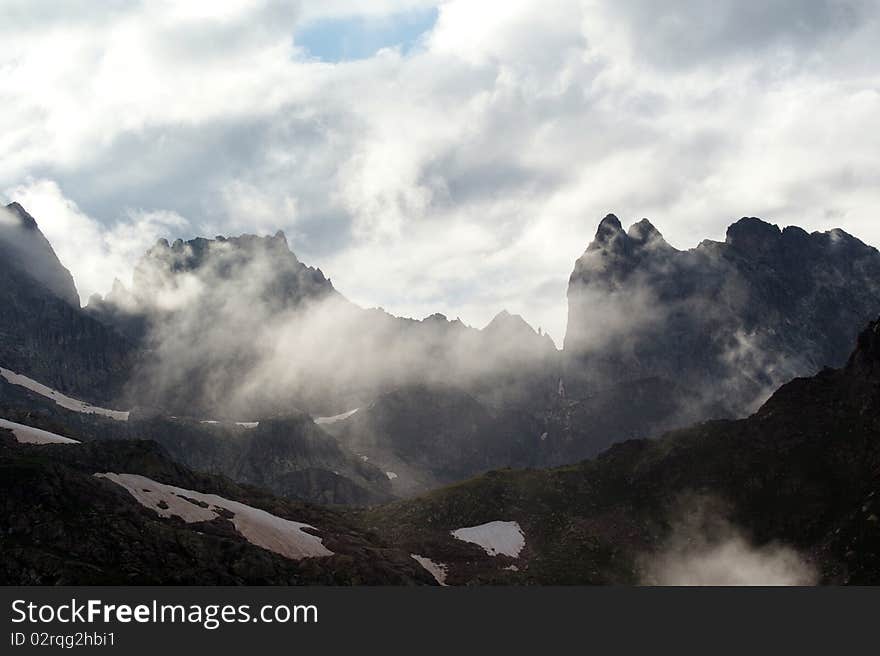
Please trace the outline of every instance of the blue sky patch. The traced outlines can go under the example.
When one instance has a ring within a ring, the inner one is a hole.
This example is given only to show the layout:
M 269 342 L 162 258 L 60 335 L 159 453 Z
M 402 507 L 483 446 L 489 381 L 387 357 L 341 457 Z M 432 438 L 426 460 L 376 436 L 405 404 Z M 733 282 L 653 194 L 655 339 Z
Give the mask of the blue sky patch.
M 320 20 L 305 25 L 296 31 L 294 38 L 296 45 L 305 49 L 309 56 L 328 62 L 348 61 L 369 58 L 382 48 L 399 46 L 405 54 L 417 44 L 420 37 L 434 26 L 437 18 L 437 8 L 428 8 L 403 12 L 378 18 L 361 16 Z

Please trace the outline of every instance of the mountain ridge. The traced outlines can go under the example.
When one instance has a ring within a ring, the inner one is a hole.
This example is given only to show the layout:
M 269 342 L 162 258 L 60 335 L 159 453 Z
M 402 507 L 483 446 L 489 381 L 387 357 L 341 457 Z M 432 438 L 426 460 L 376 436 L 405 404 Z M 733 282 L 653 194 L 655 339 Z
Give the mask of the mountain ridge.
M 746 217 L 729 226 L 725 243 L 707 240 L 689 251 L 671 247 L 646 219 L 625 231 L 618 218 L 611 214 L 601 222 L 595 239 L 576 263 L 568 284 L 569 318 L 563 350 L 566 354 L 566 387 L 579 395 L 611 381 L 654 376 L 676 379 L 691 390 L 705 390 L 712 401 L 726 399 L 738 414 L 746 413 L 788 378 L 813 373 L 825 365 L 842 366 L 860 327 L 880 311 L 880 252 L 841 230 L 811 233 L 791 226 L 783 230 L 760 219 Z
M 803 573 L 814 571 L 817 583 L 875 585 L 880 581 L 880 339 L 880 320 L 861 332 L 850 361 L 841 369 L 827 369 L 812 377 L 796 379 L 781 387 L 759 411 L 747 419 L 712 421 L 669 432 L 657 440 L 636 439 L 616 444 L 595 458 L 561 468 L 541 470 L 501 470 L 420 496 L 361 512 L 362 524 L 446 567 L 449 585 L 497 584 L 540 585 L 601 584 L 626 585 L 670 580 L 656 569 L 677 559 L 676 572 L 699 571 L 700 564 L 710 561 L 733 579 L 767 584 L 749 577 L 749 567 L 779 553 L 779 570 L 787 572 L 796 558 Z M 499 558 L 458 542 L 449 534 L 459 528 L 500 520 L 517 522 L 524 532 L 525 548 L 518 558 Z

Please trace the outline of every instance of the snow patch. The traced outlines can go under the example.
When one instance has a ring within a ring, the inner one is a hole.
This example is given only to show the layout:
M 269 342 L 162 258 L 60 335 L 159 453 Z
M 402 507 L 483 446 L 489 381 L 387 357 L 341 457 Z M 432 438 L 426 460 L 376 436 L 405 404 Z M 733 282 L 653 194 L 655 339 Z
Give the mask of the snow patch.
M 65 437 L 46 431 L 30 427 L 3 419 L 0 419 L 0 428 L 8 429 L 12 431 L 14 436 L 19 443 L 40 444 L 79 444 L 79 441 Z
M 460 528 L 451 532 L 452 536 L 459 540 L 475 544 L 481 547 L 492 557 L 501 554 L 517 558 L 525 545 L 525 535 L 517 522 L 501 521 L 494 521 L 473 527 Z
M 52 400 L 58 405 L 66 409 L 80 413 L 100 415 L 121 421 L 128 421 L 130 412 L 111 410 L 91 405 L 65 395 L 25 376 L 0 367 L 0 374 L 9 383 L 23 387 Z
M 384 473 L 386 474 L 386 475 L 389 480 L 393 480 L 398 478 L 398 476 L 395 472 L 389 471 Z
M 355 414 L 361 408 L 356 408 L 352 410 L 338 415 L 326 417 L 318 417 L 314 418 L 314 423 L 319 425 L 332 424 L 349 418 Z
M 219 509 L 233 514 L 230 520 L 241 535 L 252 544 L 294 560 L 312 557 L 322 557 L 334 555 L 322 544 L 322 539 L 301 530 L 305 528 L 314 529 L 310 525 L 281 518 L 259 509 L 212 494 L 207 494 L 163 484 L 142 476 L 133 474 L 95 473 L 96 477 L 109 480 L 123 487 L 142 505 L 153 510 L 161 517 L 177 516 L 188 523 L 212 520 L 220 516 Z
M 446 580 L 448 572 L 448 567 L 444 564 L 435 562 L 426 557 L 414 554 L 410 554 L 412 558 L 418 562 L 424 569 L 431 573 L 439 585 L 446 586 Z
M 250 429 L 259 426 L 259 422 L 231 422 L 238 426 Z M 202 420 L 198 423 L 204 424 L 213 425 L 218 425 L 224 423 L 217 420 Z

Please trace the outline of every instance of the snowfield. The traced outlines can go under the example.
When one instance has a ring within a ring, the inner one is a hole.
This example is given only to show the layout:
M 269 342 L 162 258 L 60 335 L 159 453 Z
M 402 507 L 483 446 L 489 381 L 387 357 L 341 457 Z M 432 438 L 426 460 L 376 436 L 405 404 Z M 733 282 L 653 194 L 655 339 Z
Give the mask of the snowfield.
M 349 418 L 355 414 L 361 408 L 356 408 L 352 410 L 338 415 L 326 417 L 318 417 L 314 418 L 314 423 L 320 425 L 337 423 L 338 422 Z
M 230 519 L 239 533 L 252 544 L 294 560 L 305 558 L 330 556 L 334 553 L 324 546 L 321 539 L 302 530 L 304 528 L 314 529 L 310 525 L 281 518 L 259 509 L 212 494 L 206 494 L 159 483 L 151 479 L 136 474 L 96 473 L 96 477 L 107 479 L 123 487 L 142 505 L 153 510 L 161 517 L 178 516 L 187 523 L 210 521 L 220 516 L 219 509 L 234 514 Z
M 23 387 L 54 401 L 58 405 L 66 409 L 80 413 L 100 415 L 121 421 L 128 421 L 130 412 L 124 411 L 118 411 L 97 407 L 67 396 L 25 376 L 16 373 L 4 368 L 0 367 L 0 374 L 9 383 Z
M 447 566 L 441 563 L 437 563 L 426 557 L 414 554 L 410 554 L 412 558 L 418 562 L 423 568 L 433 575 L 438 584 L 442 586 L 446 586 Z
M 0 419 L 0 428 L 8 429 L 12 431 L 14 436 L 19 443 L 40 444 L 79 444 L 80 442 L 75 440 L 42 430 L 30 427 L 3 419 Z
M 512 557 L 518 557 L 525 545 L 525 535 L 517 522 L 501 521 L 495 521 L 481 525 L 457 529 L 450 533 L 457 539 L 475 544 L 483 548 L 489 556 L 506 555 Z

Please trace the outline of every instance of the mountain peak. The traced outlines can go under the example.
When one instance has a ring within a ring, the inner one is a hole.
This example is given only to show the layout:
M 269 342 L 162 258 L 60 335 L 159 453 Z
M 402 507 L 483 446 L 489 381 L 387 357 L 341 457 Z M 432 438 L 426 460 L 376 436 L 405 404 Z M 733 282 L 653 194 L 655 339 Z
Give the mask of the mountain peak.
M 5 209 L 11 213 L 19 219 L 23 227 L 33 230 L 37 230 L 38 226 L 34 218 L 24 209 L 22 205 L 17 202 L 12 202 L 5 206 Z
M 611 243 L 619 236 L 625 235 L 621 222 L 615 214 L 608 214 L 600 221 L 596 234 L 594 243 L 601 245 L 605 245 Z
M 493 330 L 506 328 L 521 329 L 525 328 L 531 333 L 535 332 L 534 330 L 522 316 L 518 314 L 512 314 L 505 309 L 503 309 L 491 320 L 484 329 L 489 331 Z
M 599 252 L 605 255 L 623 256 L 627 258 L 640 254 L 645 254 L 659 249 L 664 250 L 673 250 L 653 224 L 645 218 L 632 225 L 628 231 L 624 231 L 618 216 L 609 213 L 600 223 L 594 241 L 589 245 L 587 252 Z
M 72 276 L 59 260 L 51 245 L 39 228 L 35 219 L 16 201 L 5 206 L 5 213 L 12 216 L 11 222 L 0 222 L 0 263 L 7 263 L 23 271 L 54 294 L 76 308 L 80 308 L 80 300 Z
M 778 226 L 764 221 L 755 217 L 744 217 L 729 227 L 727 231 L 726 243 L 738 250 L 750 252 L 763 252 L 775 246 L 782 236 L 782 232 Z
M 163 291 L 178 286 L 175 277 L 183 274 L 196 276 L 204 283 L 202 287 L 216 293 L 217 284 L 229 280 L 247 280 L 258 288 L 266 301 L 281 307 L 292 307 L 307 299 L 321 298 L 336 292 L 321 271 L 301 263 L 289 248 L 284 233 L 279 231 L 272 235 L 243 234 L 238 236 L 217 236 L 213 239 L 197 237 L 188 240 L 176 239 L 170 244 L 168 239 L 160 238 L 140 259 L 134 271 L 131 295 L 142 312 L 148 313 L 158 308 Z
M 666 245 L 666 242 L 662 235 L 648 219 L 644 218 L 630 227 L 627 234 L 629 238 L 633 241 L 643 245 L 655 244 L 660 245 Z

